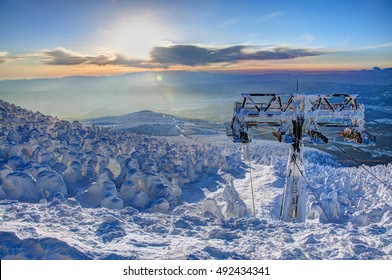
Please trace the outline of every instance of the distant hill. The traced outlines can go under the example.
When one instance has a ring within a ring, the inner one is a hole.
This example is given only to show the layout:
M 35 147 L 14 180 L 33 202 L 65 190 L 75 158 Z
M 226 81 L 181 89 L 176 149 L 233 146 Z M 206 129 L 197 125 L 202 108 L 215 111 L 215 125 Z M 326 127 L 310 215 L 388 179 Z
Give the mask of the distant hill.
M 102 127 L 109 127 L 115 130 L 126 130 L 126 131 L 144 135 L 165 136 L 189 136 L 195 134 L 201 135 L 207 133 L 210 135 L 221 134 L 224 132 L 224 127 L 215 123 L 208 122 L 208 121 L 176 117 L 172 115 L 153 112 L 148 110 L 144 110 L 142 111 L 136 112 L 119 116 L 109 116 L 97 118 L 82 120 L 82 124 L 87 125 L 94 125 Z

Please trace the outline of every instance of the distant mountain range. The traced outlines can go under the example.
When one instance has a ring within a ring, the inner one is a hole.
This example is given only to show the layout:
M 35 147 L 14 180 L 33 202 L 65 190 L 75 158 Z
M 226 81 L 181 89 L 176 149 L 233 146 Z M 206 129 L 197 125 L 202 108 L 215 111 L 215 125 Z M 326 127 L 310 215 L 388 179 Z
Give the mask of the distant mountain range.
M 258 81 L 275 81 L 277 78 L 284 81 L 290 81 L 297 78 L 304 81 L 310 81 L 342 83 L 388 85 L 392 85 L 392 68 L 384 68 L 374 67 L 371 69 L 340 71 L 286 71 L 267 73 L 255 73 L 207 72 L 175 71 L 167 71 L 159 72 L 151 71 L 109 76 L 69 76 L 61 78 L 51 78 L 4 80 L 0 80 L 1 89 L 16 89 L 19 85 L 20 89 L 24 85 L 28 85 L 38 87 L 44 83 L 49 87 L 60 87 L 65 85 L 71 87 L 70 83 L 77 82 L 81 84 L 73 84 L 74 87 L 86 86 L 91 87 L 105 85 L 111 87 L 106 82 L 116 82 L 118 86 L 129 86 L 129 82 L 137 82 L 142 83 L 156 81 L 161 84 L 172 85 L 199 83 L 211 83 L 233 81 L 231 82 Z M 155 78 L 159 75 L 161 77 L 159 81 Z
M 262 74 L 248 74 L 174 71 L 133 73 L 121 75 L 92 77 L 86 76 L 73 76 L 61 78 L 14 80 L 0 80 L 0 99 L 8 101 L 33 110 L 70 119 L 77 119 L 99 117 L 110 115 L 119 115 L 142 110 L 152 110 L 158 112 L 177 114 L 184 116 L 193 117 L 196 111 L 202 109 L 204 114 L 211 115 L 208 108 L 216 106 L 231 107 L 231 103 L 238 98 L 241 92 L 296 92 L 296 79 L 299 79 L 299 91 L 306 93 L 322 93 L 339 92 L 358 93 L 365 96 L 371 92 L 374 97 L 374 88 L 378 92 L 388 92 L 392 85 L 392 68 L 382 69 L 375 67 L 369 70 L 350 71 L 312 72 L 285 72 Z

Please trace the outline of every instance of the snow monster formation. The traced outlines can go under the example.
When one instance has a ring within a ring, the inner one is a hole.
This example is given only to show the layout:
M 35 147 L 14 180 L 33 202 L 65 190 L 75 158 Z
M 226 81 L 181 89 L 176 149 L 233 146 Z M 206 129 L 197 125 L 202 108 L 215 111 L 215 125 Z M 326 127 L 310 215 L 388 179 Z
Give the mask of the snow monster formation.
M 193 182 L 219 169 L 232 170 L 238 156 L 227 151 L 210 145 L 193 144 L 189 145 L 169 141 L 164 137 L 148 137 L 123 130 L 116 130 L 94 126 L 83 126 L 78 121 L 68 122 L 54 117 L 32 112 L 0 100 L 0 198 L 32 203 L 37 203 L 43 199 L 50 201 L 61 198 L 79 203 L 83 207 L 93 208 L 102 207 L 113 209 L 121 209 L 129 206 L 141 211 L 158 212 L 169 212 L 182 203 L 182 185 Z M 246 212 L 243 207 L 238 207 L 234 200 L 241 200 L 237 197 L 228 197 L 224 212 L 231 217 L 243 216 Z M 227 205 L 233 205 L 233 209 Z

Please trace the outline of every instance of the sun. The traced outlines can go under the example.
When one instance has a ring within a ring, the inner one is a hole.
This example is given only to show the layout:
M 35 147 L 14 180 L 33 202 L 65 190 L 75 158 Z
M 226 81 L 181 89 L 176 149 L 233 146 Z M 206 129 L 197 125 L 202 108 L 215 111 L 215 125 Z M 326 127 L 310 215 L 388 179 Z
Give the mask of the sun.
M 148 59 L 151 51 L 155 46 L 161 46 L 175 37 L 175 30 L 169 26 L 164 21 L 160 19 L 158 14 L 154 13 L 150 13 L 145 15 L 131 16 L 123 16 L 116 19 L 112 26 L 104 29 L 103 36 L 105 39 L 103 43 L 108 48 L 117 52 L 139 59 Z

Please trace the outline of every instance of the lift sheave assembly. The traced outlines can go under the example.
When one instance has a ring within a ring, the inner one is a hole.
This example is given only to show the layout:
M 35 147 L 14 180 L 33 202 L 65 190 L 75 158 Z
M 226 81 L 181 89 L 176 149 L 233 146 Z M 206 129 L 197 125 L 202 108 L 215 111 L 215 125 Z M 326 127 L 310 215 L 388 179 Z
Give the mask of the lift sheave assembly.
M 286 181 L 280 213 L 280 220 L 288 222 L 304 222 L 306 217 L 305 208 L 305 175 L 303 161 L 303 143 L 307 141 L 316 145 L 328 143 L 328 138 L 320 131 L 320 127 L 336 127 L 342 130 L 337 134 L 346 141 L 370 145 L 375 144 L 375 137 L 366 131 L 365 126 L 364 106 L 357 103 L 356 95 L 342 94 L 316 95 L 261 93 L 242 93 L 242 100 L 234 103 L 234 111 L 231 123 L 227 128 L 227 135 L 236 143 L 249 144 L 251 140 L 249 136 L 249 129 L 264 126 L 278 127 L 272 134 L 279 142 L 291 144 L 286 175 Z

